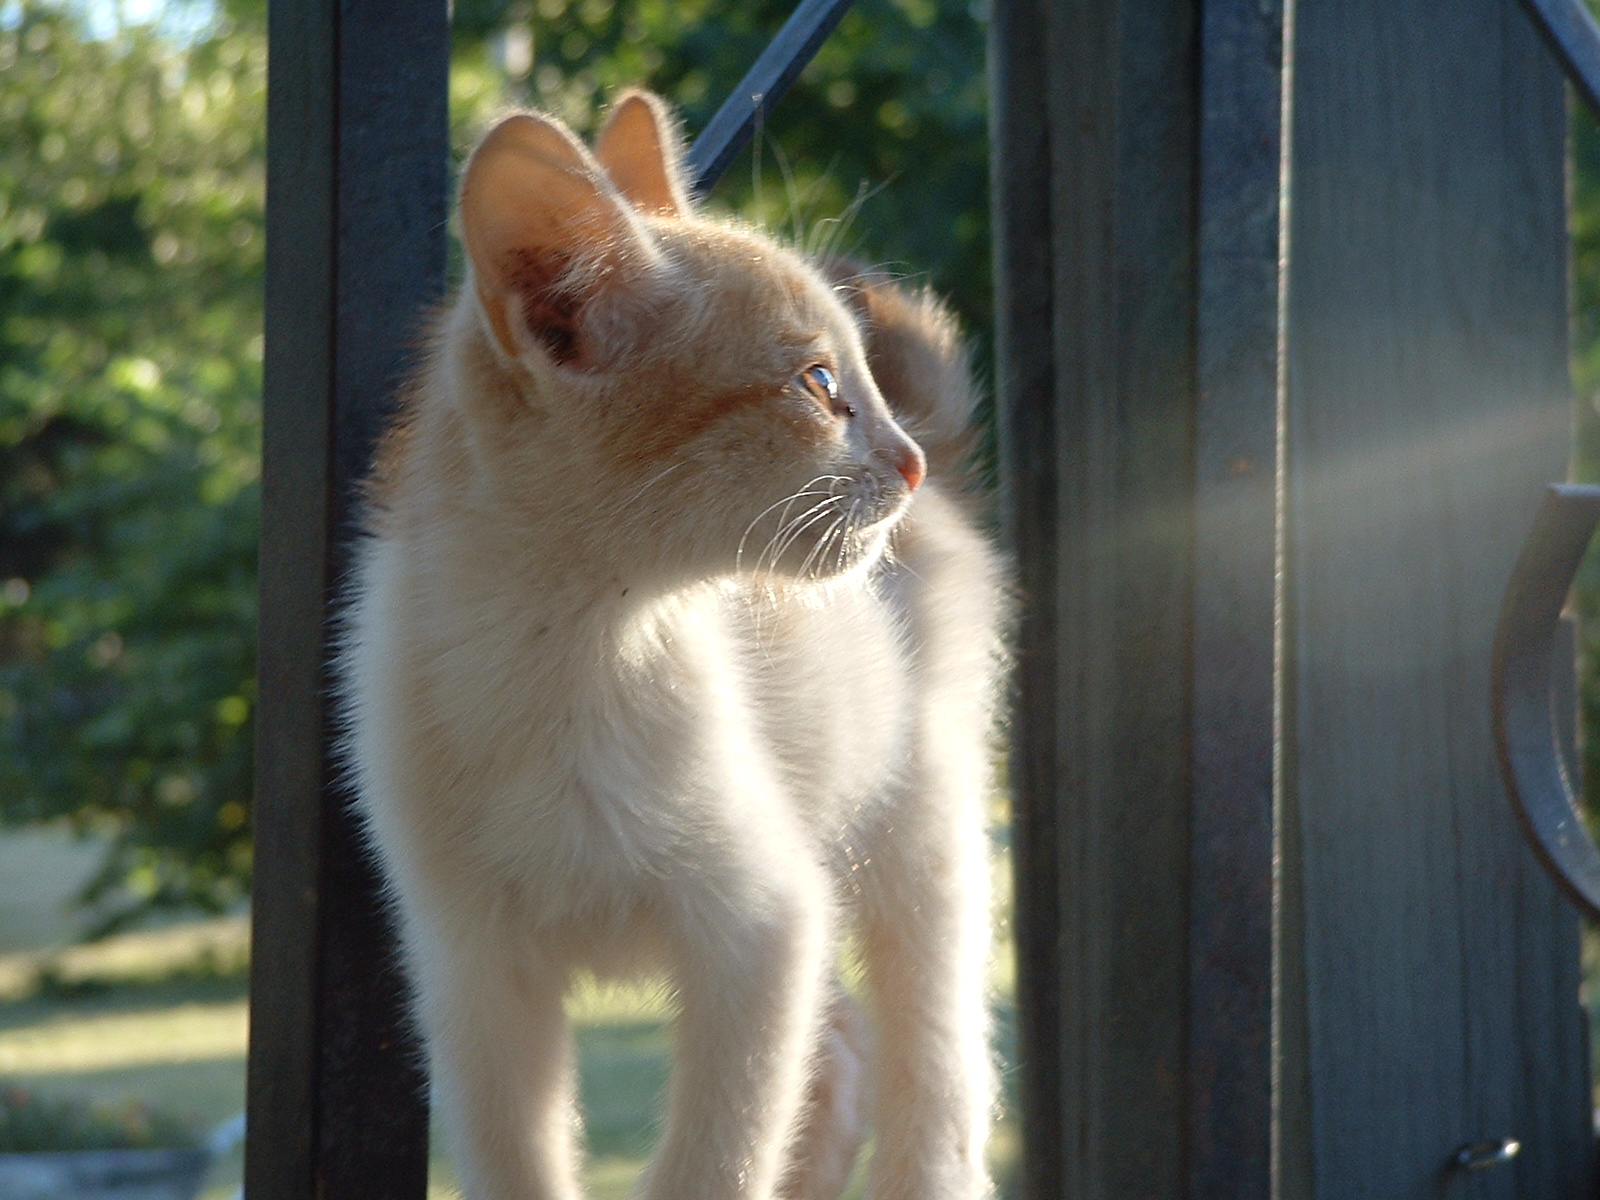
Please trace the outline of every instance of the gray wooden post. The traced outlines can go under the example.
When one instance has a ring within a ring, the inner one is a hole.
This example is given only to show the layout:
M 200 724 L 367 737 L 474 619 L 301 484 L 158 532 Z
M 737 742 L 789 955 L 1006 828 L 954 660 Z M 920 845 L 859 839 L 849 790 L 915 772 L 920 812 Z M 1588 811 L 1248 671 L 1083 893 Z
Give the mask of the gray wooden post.
M 1215 0 L 1201 5 L 1198 167 L 1195 424 L 1193 471 L 1194 565 L 1192 649 L 1188 991 L 1186 1195 L 1194 1200 L 1266 1200 L 1273 1182 L 1274 862 L 1282 860 L 1274 790 L 1278 433 L 1280 407 L 1281 231 L 1284 20 L 1282 0 Z
M 1191 981 L 1191 922 L 1231 938 L 1247 1013 L 1206 1006 L 1221 1044 L 1251 1026 L 1244 1062 L 1215 1056 L 1216 1087 L 1265 1114 L 1270 845 L 1223 846 L 1206 830 L 1193 838 L 1196 704 L 1216 708 L 1237 683 L 1243 710 L 1218 719 L 1247 731 L 1243 760 L 1227 763 L 1232 743 L 1211 738 L 1208 793 L 1257 839 L 1268 822 L 1271 712 L 1271 505 L 1262 544 L 1233 559 L 1246 607 L 1227 613 L 1223 578 L 1198 609 L 1195 538 L 1223 535 L 1195 520 L 1200 290 L 1229 286 L 1215 270 L 1203 277 L 1200 204 L 1199 6 L 1179 0 L 1080 3 L 1014 0 L 995 5 L 991 59 L 1001 433 L 1008 525 L 1024 590 L 1013 761 L 1024 1194 L 1032 1198 L 1184 1196 L 1188 1188 L 1190 993 L 1219 981 L 1210 957 Z M 1229 1197 L 1266 1196 L 1266 1125 L 1223 1112 L 1197 1114 L 1202 1158 L 1223 1172 Z M 1206 920 L 1191 901 L 1191 856 L 1200 849 L 1208 873 L 1217 854 L 1244 853 L 1239 883 L 1255 896 L 1241 929 Z M 1212 436 L 1224 472 L 1207 483 L 1251 498 L 1250 481 L 1271 479 L 1272 377 L 1269 337 L 1264 437 L 1247 435 L 1231 457 Z M 1201 631 L 1239 676 L 1210 673 L 1199 701 L 1193 656 Z M 1240 342 L 1237 362 L 1218 348 L 1206 369 L 1251 373 L 1255 348 Z M 1267 330 L 1275 326 L 1272 275 L 1276 238 L 1266 231 Z M 1229 484 L 1226 461 L 1252 454 L 1254 466 Z M 1245 642 L 1233 653 L 1220 620 L 1240 622 Z M 1265 591 L 1246 578 L 1265 553 Z M 1250 779 L 1228 794 L 1222 778 L 1241 769 Z M 1275 119 L 1253 134 L 1275 146 Z
M 251 1200 L 421 1200 L 427 1189 L 427 1100 L 419 1053 L 407 1030 L 402 980 L 373 874 L 361 852 L 337 780 L 327 691 L 330 621 L 348 538 L 354 491 L 424 307 L 443 293 L 448 153 L 447 96 L 448 18 L 444 0 L 283 0 L 270 5 L 266 336 L 257 793 L 246 1188 Z
M 1519 6 L 1496 0 L 1357 0 L 1300 5 L 1295 30 L 1286 430 L 1289 666 L 1285 697 L 1284 798 L 1302 836 L 1306 1125 L 1285 1132 L 1299 1147 L 1296 1195 L 1346 1199 L 1438 1196 L 1577 1197 L 1596 1193 L 1584 1029 L 1578 1002 L 1577 922 L 1520 839 L 1495 766 L 1486 698 L 1490 647 L 1501 594 L 1544 483 L 1565 477 L 1569 443 L 1563 86 L 1557 64 Z M 1459 1146 L 1504 1137 L 1521 1141 L 1519 1157 L 1470 1181 L 1446 1167 Z
M 1574 919 L 1521 843 L 1501 788 L 1488 729 L 1487 665 L 1500 593 L 1542 484 L 1565 473 L 1566 383 L 1562 83 L 1520 7 L 1498 0 L 1302 5 L 1298 20 L 1255 0 L 1003 0 L 995 6 L 993 56 L 999 394 L 1007 516 L 1024 592 L 1014 749 L 1025 1196 L 1308 1199 L 1592 1195 L 1594 1180 Z M 1449 1166 L 1462 1146 L 1507 1136 L 1523 1145 L 1512 1164 L 1467 1176 Z
M 992 59 L 1000 403 L 1007 517 L 1025 592 L 1013 763 L 1025 1196 L 1038 1197 L 1181 1197 L 1264 1200 L 1271 1192 L 1274 639 L 1278 386 L 1281 9 L 1272 3 L 1142 0 L 1085 4 L 1015 0 L 996 5 Z

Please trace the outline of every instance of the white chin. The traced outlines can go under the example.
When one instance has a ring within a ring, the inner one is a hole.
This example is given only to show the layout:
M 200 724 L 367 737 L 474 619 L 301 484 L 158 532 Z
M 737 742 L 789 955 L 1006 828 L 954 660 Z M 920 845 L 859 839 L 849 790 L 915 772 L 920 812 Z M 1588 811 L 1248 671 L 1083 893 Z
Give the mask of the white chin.
M 863 530 L 858 530 L 854 535 L 850 552 L 844 555 L 842 562 L 838 562 L 832 576 L 839 578 L 869 570 L 883 559 L 893 530 L 898 522 L 900 512 L 894 516 L 883 520 Z

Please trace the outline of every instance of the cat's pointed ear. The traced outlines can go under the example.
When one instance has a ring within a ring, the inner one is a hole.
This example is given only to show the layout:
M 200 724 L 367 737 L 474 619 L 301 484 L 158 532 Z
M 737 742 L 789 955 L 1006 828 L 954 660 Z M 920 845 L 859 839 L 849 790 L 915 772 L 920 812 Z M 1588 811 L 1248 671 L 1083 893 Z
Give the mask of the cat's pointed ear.
M 581 361 L 580 320 L 584 307 L 600 289 L 616 284 L 629 267 L 650 257 L 643 236 L 588 151 L 561 124 L 540 116 L 520 114 L 502 120 L 477 147 L 464 173 L 460 199 L 462 232 L 480 302 L 496 339 L 507 353 L 517 357 L 530 337 L 560 363 Z
M 683 216 L 692 208 L 681 172 L 682 142 L 678 124 L 667 104 L 652 92 L 628 91 L 617 102 L 596 142 L 595 155 L 620 193 L 639 210 L 652 215 Z

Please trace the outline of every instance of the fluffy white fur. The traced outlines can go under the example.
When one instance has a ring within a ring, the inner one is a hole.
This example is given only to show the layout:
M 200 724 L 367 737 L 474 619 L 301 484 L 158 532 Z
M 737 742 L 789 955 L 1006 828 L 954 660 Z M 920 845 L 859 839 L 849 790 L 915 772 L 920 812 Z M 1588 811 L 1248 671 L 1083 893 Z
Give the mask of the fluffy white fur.
M 989 1190 L 983 1159 L 992 1095 L 984 1000 L 989 911 L 984 823 L 1004 605 L 998 560 L 969 514 L 953 452 L 915 450 L 900 422 L 960 440 L 972 397 L 950 322 L 936 303 L 883 284 L 843 290 L 756 233 L 703 221 L 684 201 L 670 116 L 652 96 L 624 99 L 593 156 L 549 118 L 515 116 L 490 135 L 468 169 L 462 206 L 473 279 L 444 319 L 375 484 L 340 667 L 350 760 L 364 817 L 392 889 L 420 1023 L 467 1195 L 474 1200 L 564 1200 L 579 1194 L 573 1051 L 562 1002 L 574 970 L 667 972 L 681 1007 L 662 1140 L 641 1187 L 649 1200 L 832 1200 L 844 1184 L 868 1111 L 878 1138 L 870 1186 L 878 1200 L 975 1200 Z M 868 1042 L 862 1017 L 834 979 L 841 936 L 858 930 L 872 1020 L 872 1096 L 857 1095 Z M 850 413 L 826 408 L 801 372 L 827 361 Z

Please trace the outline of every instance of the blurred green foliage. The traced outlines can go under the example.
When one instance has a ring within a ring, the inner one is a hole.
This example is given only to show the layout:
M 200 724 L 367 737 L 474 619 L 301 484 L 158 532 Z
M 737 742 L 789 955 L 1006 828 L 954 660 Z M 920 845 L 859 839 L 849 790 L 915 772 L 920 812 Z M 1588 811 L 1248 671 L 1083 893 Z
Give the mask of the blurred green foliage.
M 1577 481 L 1600 482 L 1600 356 L 1600 131 L 1578 101 L 1572 103 L 1571 131 L 1572 167 L 1570 175 L 1572 254 L 1573 320 L 1574 452 L 1571 476 Z M 1600 554 L 1590 553 L 1581 567 L 1574 596 L 1579 622 L 1579 697 L 1583 780 L 1586 806 L 1591 815 L 1600 814 L 1600 718 Z
M 84 895 L 103 930 L 164 906 L 226 907 L 246 892 L 249 871 L 258 489 L 266 37 L 264 0 L 220 0 L 212 23 L 181 22 L 185 34 L 129 25 L 108 39 L 89 37 L 75 5 L 45 0 L 0 2 L 0 345 L 0 822 L 62 819 L 111 836 L 111 855 Z M 802 245 L 833 247 L 934 285 L 951 297 L 984 352 L 990 316 L 982 13 L 964 0 L 860 0 L 708 202 L 761 222 Z M 456 0 L 451 95 L 457 157 L 508 103 L 547 109 L 590 134 L 609 97 L 629 83 L 654 87 L 679 106 L 688 132 L 698 131 L 789 13 L 792 0 Z
M 180 48 L 139 27 L 92 41 L 67 10 L 26 0 L 0 37 L 0 379 L 0 815 L 11 822 L 59 817 L 113 835 L 113 852 L 86 894 L 107 926 L 149 906 L 181 902 L 221 908 L 239 896 L 248 873 L 260 395 L 264 46 L 261 31 L 219 25 L 214 35 Z
M 1600 482 L 1600 115 L 1590 111 L 1578 95 L 1569 88 L 1570 133 L 1569 228 L 1571 234 L 1573 433 L 1572 479 L 1579 482 Z M 1600 830 L 1600 541 L 1596 539 L 1579 570 L 1573 596 L 1578 622 L 1579 658 L 1578 665 L 1579 738 L 1584 804 L 1592 829 Z M 1600 19 L 1600 0 L 1585 0 L 1591 12 Z

